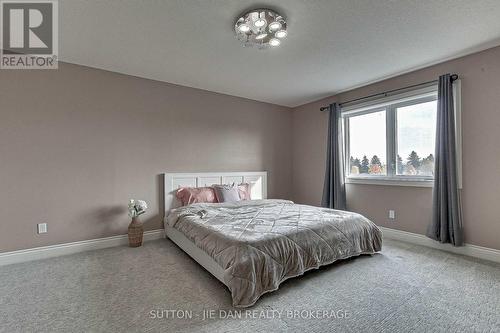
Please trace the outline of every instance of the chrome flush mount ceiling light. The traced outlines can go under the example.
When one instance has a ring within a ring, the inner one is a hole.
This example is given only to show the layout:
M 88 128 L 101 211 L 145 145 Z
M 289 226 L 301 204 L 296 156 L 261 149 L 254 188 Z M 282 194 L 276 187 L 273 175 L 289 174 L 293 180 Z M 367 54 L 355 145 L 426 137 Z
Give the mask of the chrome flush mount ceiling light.
M 235 27 L 235 32 L 239 40 L 244 43 L 245 46 L 256 46 L 261 49 L 271 47 L 276 47 L 280 45 L 283 38 L 287 37 L 287 25 L 284 17 L 275 11 L 268 9 L 254 9 L 244 14 L 236 20 Z

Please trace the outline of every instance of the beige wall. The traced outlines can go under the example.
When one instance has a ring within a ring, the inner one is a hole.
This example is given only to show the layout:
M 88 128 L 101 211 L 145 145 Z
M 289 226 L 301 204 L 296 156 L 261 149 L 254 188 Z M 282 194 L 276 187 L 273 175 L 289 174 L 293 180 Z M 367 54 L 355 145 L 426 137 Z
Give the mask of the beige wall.
M 159 207 L 159 175 L 164 172 L 268 170 L 269 174 L 269 197 L 294 198 L 297 202 L 319 205 L 321 197 L 324 173 L 326 133 L 326 114 L 319 112 L 319 107 L 336 100 L 340 102 L 361 96 L 430 80 L 445 72 L 456 72 L 462 77 L 464 186 L 463 195 L 465 236 L 468 243 L 500 249 L 500 219 L 496 208 L 500 193 L 500 156 L 498 146 L 500 139 L 500 47 L 404 75 L 293 109 L 263 103 L 69 64 L 60 64 L 60 70 L 28 71 L 0 71 L 0 199 L 1 204 L 0 252 L 127 233 L 128 221 L 125 206 L 129 198 L 142 198 L 150 202 L 150 210 L 144 218 L 148 230 L 162 228 Z M 430 218 L 431 202 L 431 188 L 421 188 L 360 185 L 347 185 L 348 208 L 366 215 L 380 225 L 423 234 Z M 49 233 L 36 235 L 36 223 L 48 222 Z M 386 217 L 389 209 L 396 209 L 396 220 L 390 223 Z
M 432 80 L 447 72 L 459 74 L 462 80 L 463 161 L 463 203 L 465 238 L 467 243 L 493 248 L 500 249 L 500 211 L 498 203 L 500 196 L 500 47 L 492 49 L 400 76 L 296 108 L 293 113 L 293 189 L 294 199 L 298 202 L 316 205 L 320 203 L 323 183 L 326 145 L 327 115 L 319 111 L 319 107 L 334 101 L 340 102 L 388 90 Z M 425 188 L 362 185 L 347 185 L 347 194 L 348 208 L 362 213 L 374 220 L 377 224 L 387 227 L 424 234 L 431 217 L 432 199 L 432 189 Z M 389 209 L 396 209 L 396 220 L 390 223 L 387 217 Z
M 291 197 L 291 132 L 292 112 L 287 108 L 229 96 L 68 64 L 60 64 L 59 70 L 0 71 L 0 252 L 66 242 L 97 238 L 125 233 L 129 221 L 125 209 L 130 197 L 148 200 L 151 208 L 144 217 L 147 229 L 162 228 L 159 207 L 159 174 L 164 172 L 229 171 L 256 171 L 265 170 L 269 172 L 269 193 L 271 197 L 287 198 Z M 48 222 L 48 234 L 36 235 L 36 223 Z

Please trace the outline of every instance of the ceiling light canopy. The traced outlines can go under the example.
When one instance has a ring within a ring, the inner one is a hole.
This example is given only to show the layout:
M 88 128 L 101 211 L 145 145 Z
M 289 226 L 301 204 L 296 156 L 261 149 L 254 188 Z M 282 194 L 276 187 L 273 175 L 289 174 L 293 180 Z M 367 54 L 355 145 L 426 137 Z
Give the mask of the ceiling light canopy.
M 244 46 L 256 46 L 261 49 L 270 47 L 276 47 L 281 44 L 281 40 L 287 36 L 287 25 L 284 17 L 275 11 L 268 9 L 255 9 L 245 13 L 235 21 L 235 32 L 239 40 L 243 42 Z

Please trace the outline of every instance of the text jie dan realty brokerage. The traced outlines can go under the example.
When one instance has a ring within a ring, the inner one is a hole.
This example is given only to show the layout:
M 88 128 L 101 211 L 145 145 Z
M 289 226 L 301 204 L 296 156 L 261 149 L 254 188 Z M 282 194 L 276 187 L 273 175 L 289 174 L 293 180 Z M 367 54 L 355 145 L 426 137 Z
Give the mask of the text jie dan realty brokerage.
M 294 319 L 347 319 L 351 317 L 351 312 L 344 310 L 333 310 L 329 309 L 313 310 L 216 310 L 210 309 L 197 312 L 190 310 L 157 309 L 149 311 L 149 317 L 152 319 L 199 319 L 203 320 L 220 319 L 279 319 L 283 318 Z

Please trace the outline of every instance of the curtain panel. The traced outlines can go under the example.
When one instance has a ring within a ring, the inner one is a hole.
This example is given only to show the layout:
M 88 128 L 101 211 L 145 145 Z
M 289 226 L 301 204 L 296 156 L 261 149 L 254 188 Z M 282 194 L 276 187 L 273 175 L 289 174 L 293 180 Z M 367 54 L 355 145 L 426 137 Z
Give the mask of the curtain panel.
M 459 246 L 463 245 L 462 210 L 461 204 L 460 191 L 458 187 L 458 176 L 456 142 L 456 123 L 454 105 L 452 74 L 446 74 L 439 77 L 437 119 L 434 183 L 433 192 L 433 204 L 432 221 L 427 230 L 427 236 L 442 243 L 450 243 L 455 246 Z
M 322 200 L 322 207 L 344 210 L 346 209 L 346 195 L 344 179 L 344 165 L 342 127 L 342 121 L 340 113 L 340 109 L 337 103 L 334 103 L 329 105 L 328 116 L 328 130 L 327 145 L 326 168 Z

